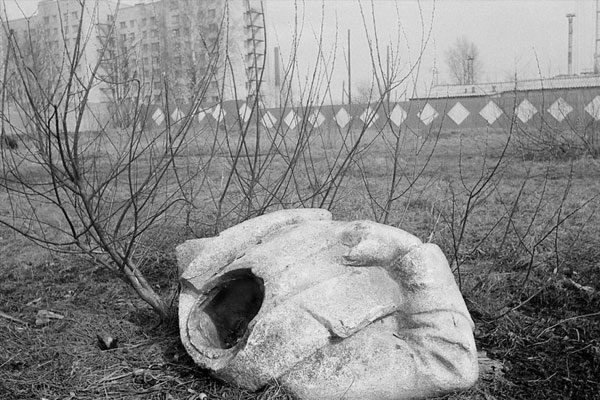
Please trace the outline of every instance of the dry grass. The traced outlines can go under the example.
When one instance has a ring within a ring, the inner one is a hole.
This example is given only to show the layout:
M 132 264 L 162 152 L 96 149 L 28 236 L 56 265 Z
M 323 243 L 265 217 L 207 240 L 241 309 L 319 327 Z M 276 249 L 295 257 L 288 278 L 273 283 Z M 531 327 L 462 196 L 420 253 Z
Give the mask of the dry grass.
M 0 340 L 3 344 L 3 351 L 0 357 L 0 399 L 199 399 L 203 392 L 211 399 L 287 399 L 283 390 L 275 385 L 259 393 L 248 393 L 217 382 L 194 366 L 180 344 L 176 325 L 156 325 L 155 315 L 119 281 L 85 261 L 72 258 L 58 258 L 47 255 L 46 260 L 39 256 L 32 262 L 2 263 L 2 273 L 4 278 L 0 284 L 2 311 L 27 323 L 23 324 L 0 318 Z M 41 309 L 50 310 L 66 317 L 42 326 L 35 326 L 36 312 Z M 96 334 L 105 332 L 118 339 L 118 348 L 104 351 L 99 349 Z M 12 243 L 19 242 L 20 238 L 11 238 Z
M 560 398 L 597 399 L 600 392 L 600 263 L 600 216 L 595 212 L 598 202 L 590 203 L 561 226 L 557 234 L 540 244 L 533 264 L 529 265 L 525 245 L 546 231 L 567 185 L 570 193 L 563 205 L 563 212 L 577 209 L 589 197 L 600 192 L 600 167 L 595 159 L 553 160 L 522 159 L 518 151 L 511 149 L 493 193 L 481 199 L 470 216 L 460 256 L 462 289 L 474 319 L 478 346 L 506 366 L 505 377 L 481 382 L 469 392 L 444 397 L 448 399 L 479 399 L 512 398 L 535 399 Z M 248 393 L 215 381 L 195 367 L 180 345 L 175 325 L 157 325 L 151 310 L 118 280 L 86 261 L 70 256 L 60 257 L 41 250 L 6 230 L 0 231 L 0 312 L 25 321 L 26 325 L 0 317 L 0 399 L 199 399 L 204 392 L 211 399 L 291 399 L 276 383 L 259 393 Z M 500 153 L 504 136 L 500 132 L 463 134 L 442 134 L 437 142 L 435 154 L 418 184 L 394 205 L 389 223 L 440 244 L 452 260 L 451 227 L 443 221 L 452 203 L 449 189 L 472 185 L 489 167 L 482 163 L 495 161 Z M 189 230 L 164 226 L 152 235 L 144 265 L 150 279 L 164 294 L 176 289 L 176 271 L 173 255 L 174 246 L 192 234 Z M 352 166 L 333 210 L 336 219 L 372 218 L 358 168 Z M 384 194 L 391 162 L 380 142 L 369 148 L 366 176 L 377 194 Z M 527 182 L 515 213 L 513 230 L 506 240 L 501 242 L 503 229 L 497 229 L 487 236 L 491 226 L 506 214 L 506 204 L 517 195 L 524 178 Z M 196 221 L 210 221 L 213 211 L 207 192 L 198 197 Z M 43 309 L 56 312 L 66 317 L 45 326 L 34 326 L 36 311 Z M 105 332 L 119 339 L 119 348 L 101 352 L 96 341 L 97 332 Z M 336 135 L 325 136 L 321 152 L 315 153 L 318 168 L 324 168 L 323 157 L 335 148 Z M 221 158 L 213 164 L 209 181 L 217 187 L 227 161 Z M 425 162 L 423 157 L 408 152 L 403 161 L 406 168 Z M 522 244 L 513 232 L 523 232 L 534 215 L 536 219 Z M 537 206 L 543 183 L 547 186 L 541 206 Z M 192 157 L 201 157 L 201 146 L 190 150 Z M 464 207 L 464 197 L 457 196 L 455 206 Z

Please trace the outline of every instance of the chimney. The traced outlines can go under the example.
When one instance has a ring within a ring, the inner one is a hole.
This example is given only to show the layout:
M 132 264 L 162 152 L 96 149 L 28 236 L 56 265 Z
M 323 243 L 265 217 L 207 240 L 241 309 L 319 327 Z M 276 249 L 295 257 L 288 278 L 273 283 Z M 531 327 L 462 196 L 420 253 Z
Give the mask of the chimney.
M 596 0 L 596 7 L 595 30 L 595 42 L 594 65 L 594 74 L 600 74 L 600 5 L 599 0 Z
M 572 13 L 565 15 L 568 19 L 568 75 L 573 75 L 573 59 L 572 55 L 573 51 L 573 20 L 575 16 L 576 15 Z

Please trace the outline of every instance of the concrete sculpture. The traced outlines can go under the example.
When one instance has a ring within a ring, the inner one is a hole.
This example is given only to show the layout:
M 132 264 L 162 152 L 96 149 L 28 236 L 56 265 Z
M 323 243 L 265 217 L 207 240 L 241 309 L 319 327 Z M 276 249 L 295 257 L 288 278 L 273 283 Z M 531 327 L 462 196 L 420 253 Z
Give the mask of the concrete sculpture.
M 209 369 L 218 377 L 247 389 L 256 390 L 275 380 L 301 399 L 405 399 L 437 395 L 472 386 L 478 377 L 477 355 L 472 332 L 473 324 L 443 253 L 436 245 L 423 243 L 416 237 L 399 229 L 367 221 L 344 222 L 332 221 L 329 211 L 314 209 L 279 211 L 250 220 L 226 230 L 217 237 L 187 241 L 177 248 L 182 286 L 179 309 L 181 339 L 188 352 L 199 366 Z

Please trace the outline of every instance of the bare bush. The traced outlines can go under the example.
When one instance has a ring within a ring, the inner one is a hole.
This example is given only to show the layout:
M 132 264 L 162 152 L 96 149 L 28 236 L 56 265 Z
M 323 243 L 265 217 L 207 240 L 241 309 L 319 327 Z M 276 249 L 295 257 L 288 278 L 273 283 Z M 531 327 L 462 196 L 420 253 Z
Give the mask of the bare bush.
M 84 60 L 94 48 L 90 48 L 90 40 L 96 33 L 85 24 L 86 12 L 97 13 L 97 9 L 84 8 L 83 2 L 79 9 L 77 41 L 69 46 L 63 32 L 62 56 L 40 60 L 30 45 L 39 46 L 44 38 L 34 33 L 31 26 L 27 41 L 17 40 L 9 31 L 10 25 L 6 23 L 8 42 L 5 69 L 10 71 L 10 78 L 3 86 L 3 125 L 18 137 L 18 150 L 9 152 L 3 150 L 1 186 L 12 213 L 0 219 L 0 223 L 18 232 L 41 246 L 52 250 L 86 255 L 122 278 L 164 319 L 171 317 L 170 303 L 144 277 L 142 261 L 155 226 L 181 213 L 185 204 L 188 186 L 201 166 L 183 175 L 178 159 L 188 144 L 188 134 L 204 96 L 210 76 L 198 82 L 191 100 L 190 113 L 175 123 L 167 123 L 165 129 L 153 130 L 146 125 L 149 107 L 142 100 L 153 92 L 142 87 L 135 76 L 112 74 L 111 85 L 123 91 L 123 95 L 113 97 L 115 109 L 126 112 L 127 120 L 119 120 L 120 129 L 113 129 L 99 117 L 90 100 L 100 83 L 107 80 L 107 72 L 104 67 L 110 47 L 108 40 L 100 47 L 97 61 L 90 66 Z M 167 107 L 171 100 L 165 90 L 162 100 Z M 110 37 L 115 28 L 114 23 L 104 32 Z M 164 85 L 168 89 L 169 81 L 165 78 Z M 56 3 L 60 14 L 61 3 Z

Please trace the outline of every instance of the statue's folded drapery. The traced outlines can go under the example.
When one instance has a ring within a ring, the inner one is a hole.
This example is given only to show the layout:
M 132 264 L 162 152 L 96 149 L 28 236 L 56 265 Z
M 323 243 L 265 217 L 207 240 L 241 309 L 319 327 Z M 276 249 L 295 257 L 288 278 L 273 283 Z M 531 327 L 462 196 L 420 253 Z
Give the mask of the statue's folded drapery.
M 244 222 L 223 232 L 217 237 L 188 241 L 177 248 L 182 284 L 179 313 L 182 342 L 197 364 L 212 371 L 217 376 L 245 388 L 255 390 L 274 380 L 302 399 L 401 399 L 431 396 L 469 387 L 477 380 L 477 354 L 472 333 L 473 324 L 445 257 L 437 245 L 423 243 L 412 235 L 399 229 L 367 221 L 344 222 L 331 220 L 330 212 L 316 209 L 281 210 Z

